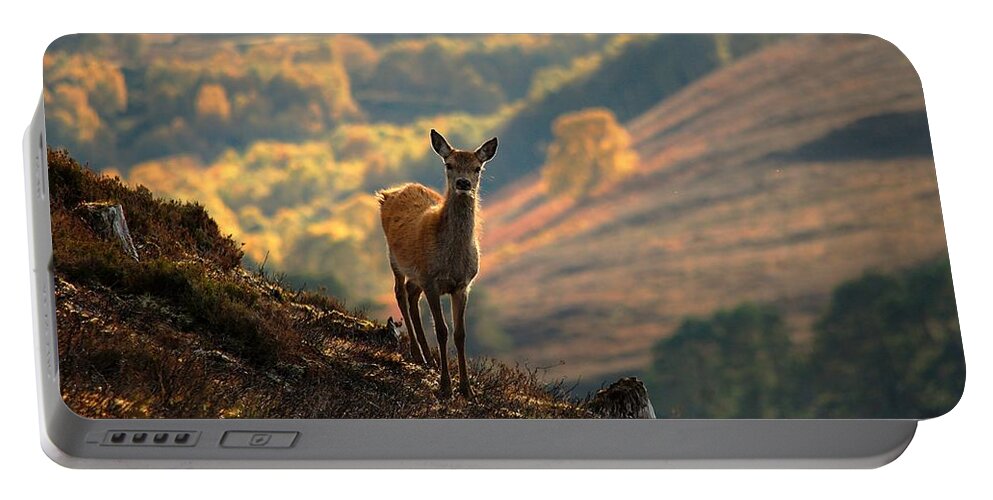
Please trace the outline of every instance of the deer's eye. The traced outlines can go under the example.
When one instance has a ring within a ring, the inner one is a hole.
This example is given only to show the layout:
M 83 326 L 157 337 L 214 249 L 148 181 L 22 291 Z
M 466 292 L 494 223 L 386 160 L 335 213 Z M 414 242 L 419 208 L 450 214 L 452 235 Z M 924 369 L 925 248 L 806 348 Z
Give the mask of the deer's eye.
M 481 171 L 481 167 L 476 167 L 475 170 L 476 173 L 479 173 Z
M 448 170 L 452 170 L 453 168 L 453 166 L 448 164 L 446 164 L 446 169 Z

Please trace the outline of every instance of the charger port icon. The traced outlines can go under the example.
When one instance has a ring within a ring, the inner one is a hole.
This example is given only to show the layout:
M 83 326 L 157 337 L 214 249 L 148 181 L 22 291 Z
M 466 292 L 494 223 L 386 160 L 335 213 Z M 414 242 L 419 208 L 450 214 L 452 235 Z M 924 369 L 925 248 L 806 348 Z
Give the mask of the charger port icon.
M 257 433 L 252 435 L 249 441 L 249 445 L 255 447 L 262 446 L 266 446 L 270 442 L 271 438 L 271 434 L 265 433 Z

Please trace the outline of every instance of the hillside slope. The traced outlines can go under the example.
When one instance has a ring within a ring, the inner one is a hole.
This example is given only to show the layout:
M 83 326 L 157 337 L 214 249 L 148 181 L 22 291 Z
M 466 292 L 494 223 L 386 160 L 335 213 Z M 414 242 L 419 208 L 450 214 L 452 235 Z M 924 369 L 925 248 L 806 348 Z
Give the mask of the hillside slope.
M 336 300 L 321 293 L 290 290 L 263 272 L 248 272 L 240 266 L 241 246 L 219 233 L 218 226 L 199 205 L 156 199 L 146 188 L 128 189 L 118 180 L 96 174 L 72 160 L 66 151 L 50 151 L 49 158 L 61 391 L 69 407 L 84 417 L 145 418 L 406 418 L 410 417 L 533 418 L 591 417 L 582 404 L 563 398 L 561 389 L 543 384 L 538 370 L 518 370 L 484 358 L 470 361 L 470 371 L 477 396 L 471 403 L 459 398 L 441 402 L 436 396 L 438 372 L 405 362 L 392 329 L 347 311 Z M 121 204 L 140 260 L 133 259 L 87 215 L 94 203 Z
M 670 96 L 722 66 L 747 55 L 781 36 L 775 35 L 754 35 L 669 34 L 665 35 L 638 35 L 617 54 L 604 54 L 602 63 L 590 74 L 575 80 L 521 109 L 496 132 L 502 143 L 516 145 L 501 152 L 500 162 L 501 174 L 493 178 L 487 188 L 495 188 L 537 169 L 543 162 L 546 148 L 552 139 L 551 126 L 554 120 L 563 114 L 590 107 L 605 107 L 623 121 L 628 121 L 660 101 Z
M 485 290 L 515 348 L 505 356 L 544 364 L 567 360 L 558 375 L 579 376 L 596 385 L 606 375 L 646 367 L 651 345 L 670 334 L 685 315 L 702 315 L 746 301 L 774 303 L 783 310 L 793 336 L 801 345 L 811 336 L 811 320 L 825 309 L 831 288 L 868 270 L 895 270 L 945 253 L 944 234 L 920 82 L 910 63 L 888 42 L 869 36 L 803 36 L 777 43 L 703 77 L 626 124 L 642 162 L 634 176 L 579 204 L 567 198 L 549 199 L 538 176 L 527 177 L 493 196 L 485 206 L 485 265 L 478 285 Z

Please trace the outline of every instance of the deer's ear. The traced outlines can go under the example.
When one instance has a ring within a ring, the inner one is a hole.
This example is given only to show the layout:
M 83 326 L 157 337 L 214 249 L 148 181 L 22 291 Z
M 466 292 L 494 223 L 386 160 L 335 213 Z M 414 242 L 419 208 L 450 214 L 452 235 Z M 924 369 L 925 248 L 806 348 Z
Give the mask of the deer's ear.
M 448 157 L 452 152 L 453 150 L 444 137 L 433 128 L 430 132 L 432 146 L 435 152 L 444 159 Z
M 484 163 L 492 159 L 496 153 L 498 142 L 497 138 L 495 137 L 482 144 L 475 152 L 475 155 L 480 162 Z

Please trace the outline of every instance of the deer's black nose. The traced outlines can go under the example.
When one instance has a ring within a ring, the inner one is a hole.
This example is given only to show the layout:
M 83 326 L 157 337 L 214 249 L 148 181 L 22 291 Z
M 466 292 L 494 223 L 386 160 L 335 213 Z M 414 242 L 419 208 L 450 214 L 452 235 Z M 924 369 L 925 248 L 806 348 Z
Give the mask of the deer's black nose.
M 455 185 L 456 189 L 466 191 L 470 190 L 472 186 L 471 182 L 469 180 L 462 178 L 456 180 Z

